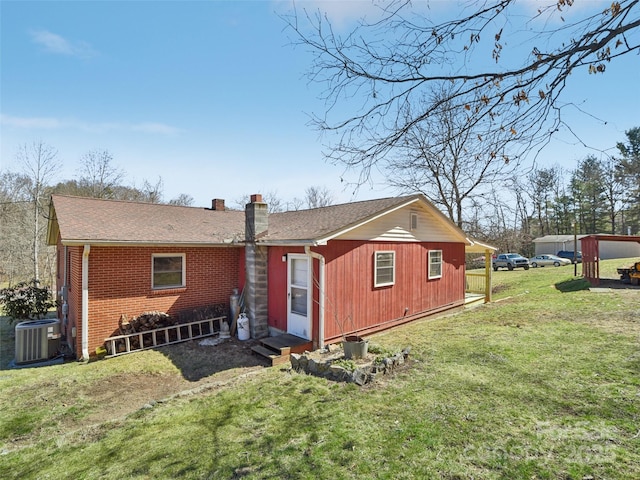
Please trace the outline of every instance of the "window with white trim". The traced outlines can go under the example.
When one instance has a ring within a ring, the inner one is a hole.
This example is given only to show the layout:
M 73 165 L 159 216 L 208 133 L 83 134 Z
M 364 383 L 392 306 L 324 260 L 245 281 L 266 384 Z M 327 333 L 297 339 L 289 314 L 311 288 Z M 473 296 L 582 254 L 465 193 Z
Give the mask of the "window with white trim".
M 428 253 L 428 279 L 442 278 L 442 250 L 430 250 Z
M 374 287 L 379 287 L 391 285 L 395 283 L 395 251 L 381 251 L 375 253 L 374 280 Z
M 417 230 L 418 224 L 418 216 L 417 212 L 411 212 L 410 215 L 410 230 L 412 231 Z
M 185 254 L 152 254 L 152 289 L 163 289 L 184 287 L 186 283 Z

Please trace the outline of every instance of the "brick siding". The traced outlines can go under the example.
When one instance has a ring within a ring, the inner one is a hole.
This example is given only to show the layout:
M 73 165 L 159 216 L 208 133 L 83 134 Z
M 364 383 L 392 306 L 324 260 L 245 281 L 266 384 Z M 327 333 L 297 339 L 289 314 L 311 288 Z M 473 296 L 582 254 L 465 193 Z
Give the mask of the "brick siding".
M 221 303 L 228 303 L 232 289 L 240 286 L 240 257 L 243 253 L 242 248 L 198 247 L 183 248 L 175 247 L 108 247 L 92 246 L 89 256 L 89 353 L 93 355 L 97 347 L 103 344 L 105 338 L 118 334 L 119 320 L 123 314 L 130 318 L 137 316 L 146 311 L 162 311 L 171 315 L 191 309 Z M 186 286 L 181 288 L 154 290 L 152 286 L 152 254 L 167 253 L 185 254 Z M 83 247 L 70 247 L 69 326 L 76 325 L 75 349 L 77 356 L 81 354 L 81 335 L 82 255 Z

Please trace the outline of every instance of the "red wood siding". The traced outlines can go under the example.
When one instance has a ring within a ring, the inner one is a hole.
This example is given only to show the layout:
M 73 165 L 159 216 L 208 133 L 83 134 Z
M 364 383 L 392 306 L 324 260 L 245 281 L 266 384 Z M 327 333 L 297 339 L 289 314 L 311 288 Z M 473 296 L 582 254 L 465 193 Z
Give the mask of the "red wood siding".
M 420 317 L 443 307 L 461 305 L 464 301 L 464 245 L 448 243 L 401 243 L 354 241 L 330 241 L 329 245 L 312 249 L 325 257 L 325 342 L 337 341 L 342 335 L 337 319 L 344 319 L 343 326 L 345 335 L 354 331 L 375 331 L 409 319 Z M 282 257 L 290 253 L 304 253 L 303 248 L 271 247 L 269 251 L 269 274 L 268 315 L 269 325 L 283 331 L 287 331 L 287 262 L 282 262 Z M 374 288 L 374 254 L 378 251 L 395 251 L 395 284 L 387 287 Z M 443 262 L 443 278 L 427 280 L 428 250 L 442 250 Z M 313 338 L 317 342 L 319 310 L 318 270 L 320 262 L 313 260 Z
M 244 281 L 244 273 L 241 269 L 243 249 L 206 247 L 199 248 L 105 247 L 92 246 L 89 255 L 89 353 L 93 354 L 97 346 L 102 345 L 105 338 L 117 334 L 119 318 L 124 314 L 131 318 L 145 311 L 157 310 L 173 314 L 186 310 L 218 303 L 228 303 L 232 289 L 240 286 Z M 151 261 L 153 253 L 186 253 L 186 287 L 154 291 L 151 287 Z M 69 318 L 77 327 L 76 352 L 81 353 L 81 341 L 82 247 L 69 247 L 71 270 L 71 277 L 69 297 Z
M 448 243 L 399 243 L 352 241 L 331 241 L 327 246 L 314 249 L 326 258 L 325 340 L 329 342 L 340 338 L 342 333 L 350 333 L 356 331 L 372 331 L 383 328 L 406 318 L 417 317 L 446 306 L 462 305 L 464 301 L 464 245 Z M 395 284 L 391 286 L 374 288 L 374 255 L 376 251 L 395 251 Z M 427 276 L 428 250 L 442 250 L 443 258 L 442 278 L 429 280 Z
M 282 258 L 289 253 L 304 253 L 304 248 L 270 247 L 268 257 L 268 326 L 287 332 L 287 288 L 288 284 L 287 271 L 287 261 L 282 261 Z

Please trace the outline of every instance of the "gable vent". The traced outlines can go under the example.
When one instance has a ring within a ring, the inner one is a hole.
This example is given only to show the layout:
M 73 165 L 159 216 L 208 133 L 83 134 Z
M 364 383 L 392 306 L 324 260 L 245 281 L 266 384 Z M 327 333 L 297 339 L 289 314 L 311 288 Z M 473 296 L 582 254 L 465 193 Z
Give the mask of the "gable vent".
M 415 212 L 411 212 L 410 215 L 410 230 L 416 230 L 418 226 L 418 214 Z

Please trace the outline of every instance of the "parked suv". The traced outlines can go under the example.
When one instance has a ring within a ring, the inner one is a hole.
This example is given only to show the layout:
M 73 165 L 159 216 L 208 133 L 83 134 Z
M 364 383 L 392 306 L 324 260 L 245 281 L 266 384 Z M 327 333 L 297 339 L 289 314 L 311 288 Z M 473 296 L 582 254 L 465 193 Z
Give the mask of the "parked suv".
M 506 253 L 504 254 L 500 254 L 494 258 L 492 263 L 494 271 L 497 271 L 501 267 L 510 270 L 521 267 L 528 271 L 530 266 L 529 264 L 529 260 L 519 254 L 513 253 Z
M 574 258 L 574 251 L 559 251 L 557 254 L 558 257 L 569 259 L 573 264 Z M 576 252 L 576 262 L 578 263 L 582 263 L 582 255 L 581 251 L 577 251 L 579 252 Z

